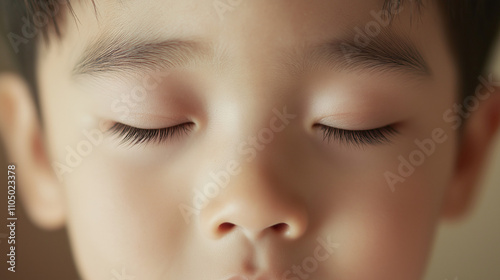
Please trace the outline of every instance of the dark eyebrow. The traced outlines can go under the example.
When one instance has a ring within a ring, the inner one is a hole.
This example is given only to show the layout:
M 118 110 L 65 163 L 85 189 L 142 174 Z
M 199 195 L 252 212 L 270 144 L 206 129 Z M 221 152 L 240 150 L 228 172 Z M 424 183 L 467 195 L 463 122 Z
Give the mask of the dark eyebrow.
M 324 61 L 326 57 L 327 64 L 332 66 L 335 70 L 367 72 L 365 71 L 381 72 L 402 73 L 422 77 L 431 77 L 431 71 L 427 63 L 415 45 L 407 38 L 401 35 L 397 35 L 391 31 L 383 30 L 378 36 L 372 37 L 367 36 L 368 39 L 362 44 L 357 35 L 350 32 L 342 38 L 333 40 L 319 46 L 314 50 L 311 59 L 318 61 Z
M 111 72 L 126 73 L 131 73 L 139 71 L 155 71 L 186 66 L 207 55 L 207 49 L 202 47 L 200 42 L 192 40 L 184 40 L 174 39 L 150 41 L 134 38 L 128 40 L 124 37 L 118 36 L 111 38 L 108 37 L 96 39 L 94 43 L 88 45 L 72 71 L 73 76 L 102 74 Z

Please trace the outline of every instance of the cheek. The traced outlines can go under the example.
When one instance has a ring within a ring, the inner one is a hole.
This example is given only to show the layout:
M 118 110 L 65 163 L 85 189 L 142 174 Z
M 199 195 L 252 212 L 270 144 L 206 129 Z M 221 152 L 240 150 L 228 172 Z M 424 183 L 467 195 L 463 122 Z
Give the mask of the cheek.
M 368 190 L 341 195 L 336 200 L 338 205 L 329 218 L 331 223 L 325 225 L 324 235 L 332 235 L 334 241 L 340 244 L 333 261 L 326 265 L 334 275 L 349 275 L 349 280 L 374 279 L 401 279 L 418 280 L 425 266 L 427 257 L 432 244 L 432 239 L 435 228 L 437 215 L 437 201 L 429 191 L 400 192 L 399 194 L 392 194 L 389 189 L 384 189 L 382 194 Z M 418 185 L 407 185 L 408 188 L 423 189 Z
M 414 280 L 421 279 L 419 274 L 423 271 L 432 240 L 432 234 L 434 230 L 434 218 L 427 213 L 411 213 L 411 209 L 391 209 L 388 213 L 386 209 L 381 210 L 376 207 L 360 207 L 356 209 L 359 214 L 351 215 L 351 219 L 346 218 L 339 221 L 339 225 L 343 225 L 342 229 L 338 230 L 338 239 L 341 246 L 338 251 L 338 271 L 339 275 L 350 275 L 349 279 L 357 280 L 366 279 L 405 279 Z
M 66 178 L 68 209 L 68 227 L 75 255 L 80 260 L 81 272 L 93 273 L 84 279 L 101 279 L 105 276 L 109 276 L 112 270 L 120 271 L 123 266 L 133 275 L 148 275 L 155 280 L 154 275 L 161 273 L 158 269 L 164 269 L 166 264 L 173 263 L 176 252 L 180 252 L 183 238 L 187 226 L 178 209 L 183 197 L 189 194 L 185 189 L 185 184 L 180 177 L 155 167 L 139 168 L 136 164 L 103 157 L 101 152 L 97 150 L 86 158 L 74 173 Z
M 373 154 L 356 163 L 327 168 L 323 172 L 323 190 L 311 200 L 316 202 L 314 215 L 320 218 L 319 223 L 323 223 L 323 235 L 331 235 L 333 240 L 340 244 L 334 259 L 325 265 L 331 272 L 340 275 L 350 275 L 348 280 L 367 279 L 421 279 L 432 244 L 437 222 L 439 218 L 444 192 L 450 181 L 453 168 L 455 140 L 449 130 L 450 136 L 447 142 L 440 144 L 430 156 L 426 157 L 422 164 L 413 166 L 414 170 L 410 176 L 403 177 L 403 182 L 398 183 L 393 192 L 383 174 L 388 171 L 398 174 L 400 155 L 406 158 L 418 147 L 410 145 L 379 155 Z M 325 176 L 329 170 L 337 170 L 334 175 Z M 325 218 L 325 213 L 329 213 Z

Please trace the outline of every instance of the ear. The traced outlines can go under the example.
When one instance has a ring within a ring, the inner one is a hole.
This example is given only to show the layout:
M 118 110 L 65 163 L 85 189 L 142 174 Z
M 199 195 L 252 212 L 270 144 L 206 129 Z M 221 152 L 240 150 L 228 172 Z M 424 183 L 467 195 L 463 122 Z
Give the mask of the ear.
M 482 172 L 489 158 L 491 145 L 496 142 L 498 129 L 500 125 L 500 88 L 489 85 L 480 89 L 475 97 L 480 102 L 476 110 L 471 110 L 469 118 L 465 120 L 459 146 L 457 162 L 452 181 L 445 195 L 443 214 L 443 218 L 451 220 L 456 220 L 465 216 L 471 209 L 481 183 L 482 176 Z
M 12 164 L 16 165 L 15 173 L 16 179 L 16 190 L 19 194 L 28 213 L 34 223 L 45 229 L 56 229 L 62 227 L 65 221 L 62 185 L 58 181 L 51 167 L 43 136 L 43 132 L 29 88 L 24 80 L 19 75 L 0 73 L 0 132 L 5 144 L 7 155 Z

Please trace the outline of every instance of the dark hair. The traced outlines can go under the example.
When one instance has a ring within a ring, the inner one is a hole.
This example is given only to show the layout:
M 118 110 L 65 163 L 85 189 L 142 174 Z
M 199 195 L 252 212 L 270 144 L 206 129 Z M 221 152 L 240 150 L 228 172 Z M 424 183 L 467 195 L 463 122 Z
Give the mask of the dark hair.
M 498 34 L 500 21 L 500 1 L 496 0 L 438 0 L 442 15 L 444 16 L 449 40 L 454 56 L 459 66 L 459 78 L 462 98 L 473 94 L 478 83 L 478 77 L 484 73 L 493 45 Z M 41 19 L 44 23 L 36 36 L 43 36 L 47 39 L 49 33 L 53 31 L 59 38 L 62 32 L 59 23 L 63 17 L 69 14 L 75 16 L 71 7 L 71 0 L 27 0 L 23 2 L 18 0 L 2 0 L 3 17 L 5 21 L 7 42 L 16 39 L 15 35 L 23 34 L 23 29 L 28 23 L 33 28 Z M 38 107 L 38 98 L 35 80 L 36 53 L 37 41 L 35 37 L 29 40 L 21 41 L 17 45 L 12 43 L 15 52 L 21 54 L 16 57 L 21 74 L 27 79 L 34 94 L 35 101 Z M 425 4 L 423 0 L 385 0 L 383 8 L 390 11 L 409 1 L 419 9 Z M 87 0 L 92 2 L 95 6 L 94 0 Z

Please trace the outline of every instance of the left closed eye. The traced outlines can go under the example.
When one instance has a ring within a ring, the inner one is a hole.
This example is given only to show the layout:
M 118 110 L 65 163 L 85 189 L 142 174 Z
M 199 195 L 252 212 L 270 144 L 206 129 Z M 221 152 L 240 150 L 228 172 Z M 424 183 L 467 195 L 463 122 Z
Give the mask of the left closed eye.
M 320 124 L 316 124 L 315 126 L 319 127 L 323 134 L 323 140 L 329 142 L 335 140 L 343 144 L 351 144 L 357 146 L 365 145 L 369 145 L 386 144 L 391 143 L 391 138 L 395 135 L 400 133 L 390 125 L 383 127 L 374 129 L 366 130 L 349 130 L 341 129 Z

